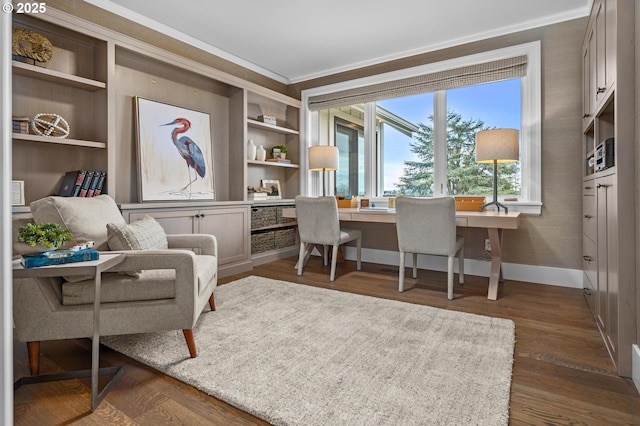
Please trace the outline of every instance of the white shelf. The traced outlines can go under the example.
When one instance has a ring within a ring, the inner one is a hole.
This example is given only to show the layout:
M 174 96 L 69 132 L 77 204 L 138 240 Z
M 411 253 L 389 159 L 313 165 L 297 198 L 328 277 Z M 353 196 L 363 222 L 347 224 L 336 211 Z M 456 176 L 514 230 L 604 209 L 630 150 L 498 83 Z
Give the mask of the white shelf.
M 299 164 L 285 163 L 271 162 L 265 161 L 251 160 L 247 160 L 248 165 L 249 164 L 262 166 L 277 167 L 290 168 L 299 169 Z
M 247 123 L 248 125 L 255 128 L 259 128 L 283 134 L 294 135 L 299 135 L 299 131 L 279 126 L 265 123 L 263 122 L 248 118 Z
M 47 143 L 75 146 L 106 149 L 106 143 L 93 141 L 81 140 L 66 138 L 55 138 L 44 136 L 28 134 L 13 133 L 12 136 L 13 140 Z
M 273 230 L 287 228 L 295 227 L 297 226 L 297 222 L 288 222 L 286 223 L 281 223 L 262 227 L 254 228 L 251 229 L 251 232 L 258 231 L 269 230 Z
M 99 81 L 73 75 L 69 74 L 16 61 L 12 61 L 12 65 L 14 74 L 35 78 L 42 80 L 91 91 L 101 90 L 106 88 L 106 83 Z

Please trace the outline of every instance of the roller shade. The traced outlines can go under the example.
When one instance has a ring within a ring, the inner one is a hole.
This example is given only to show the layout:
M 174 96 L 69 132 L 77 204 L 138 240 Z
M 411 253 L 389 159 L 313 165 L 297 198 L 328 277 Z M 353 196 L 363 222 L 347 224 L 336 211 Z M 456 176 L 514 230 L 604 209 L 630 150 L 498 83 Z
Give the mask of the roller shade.
M 340 107 L 386 99 L 402 97 L 454 88 L 474 85 L 496 81 L 522 77 L 526 75 L 527 61 L 527 55 L 509 58 L 447 70 L 398 80 L 362 87 L 309 97 L 308 110 L 315 111 L 323 109 Z

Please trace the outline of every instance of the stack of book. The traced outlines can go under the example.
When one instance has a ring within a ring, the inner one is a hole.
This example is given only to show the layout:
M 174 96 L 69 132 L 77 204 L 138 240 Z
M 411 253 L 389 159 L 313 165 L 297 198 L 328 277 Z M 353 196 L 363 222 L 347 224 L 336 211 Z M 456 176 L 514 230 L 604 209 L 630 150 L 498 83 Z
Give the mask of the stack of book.
M 29 117 L 15 116 L 12 117 L 13 129 L 13 133 L 26 134 L 30 133 L 29 132 Z
M 277 123 L 276 117 L 275 116 L 263 115 L 259 115 L 257 120 L 263 122 L 267 124 L 276 125 Z
M 65 174 L 58 192 L 58 196 L 73 197 L 91 197 L 99 195 L 103 192 L 106 178 L 106 172 L 100 171 L 89 171 L 79 170 L 77 171 L 70 171 Z
M 266 160 L 269 162 L 273 162 L 282 163 L 290 164 L 291 162 L 292 161 L 288 159 L 276 158 L 271 158 Z
M 99 252 L 91 248 L 87 248 L 75 251 L 73 250 L 61 250 L 51 251 L 39 254 L 29 255 L 22 255 L 21 264 L 26 268 L 46 266 L 63 264 L 96 260 L 99 259 Z
M 248 200 L 255 200 L 253 201 L 260 200 L 265 200 L 265 202 L 268 198 L 267 199 L 268 194 L 264 192 L 251 192 L 253 193 L 248 193 Z

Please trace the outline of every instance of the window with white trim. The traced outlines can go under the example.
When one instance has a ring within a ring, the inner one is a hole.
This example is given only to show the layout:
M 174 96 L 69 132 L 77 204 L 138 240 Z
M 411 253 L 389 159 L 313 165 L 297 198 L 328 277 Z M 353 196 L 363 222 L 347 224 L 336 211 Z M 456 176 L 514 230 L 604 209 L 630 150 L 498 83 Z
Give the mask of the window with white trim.
M 518 199 L 507 202 L 510 209 L 533 213 L 540 213 L 540 158 L 541 154 L 540 127 L 540 43 L 534 42 L 400 71 L 303 91 L 303 144 L 336 144 L 339 135 L 335 117 L 340 116 L 341 130 L 360 126 L 359 135 L 365 137 L 357 146 L 352 144 L 349 152 L 344 151 L 353 166 L 356 157 L 363 163 L 358 165 L 358 194 L 372 198 L 388 196 L 403 192 L 409 195 L 491 195 L 491 187 L 485 184 L 493 179 L 492 169 L 481 180 L 482 165 L 469 164 L 469 151 L 473 146 L 473 132 L 482 128 L 510 127 L 520 130 L 520 162 L 505 168 L 499 196 Z M 412 162 L 423 160 L 417 141 L 426 136 L 432 141 L 430 164 L 407 173 Z M 345 186 L 340 183 L 345 177 L 339 170 L 329 187 L 340 193 Z M 317 185 L 308 174 L 303 185 L 309 194 L 315 194 Z M 459 141 L 458 130 L 451 128 L 454 121 L 468 132 L 465 141 Z M 417 184 L 412 187 L 406 183 L 424 178 L 423 193 Z M 348 191 L 354 192 L 352 166 L 348 171 L 351 181 Z M 510 93 L 500 101 L 497 93 Z M 478 173 L 478 179 L 470 179 L 471 173 Z M 415 105 L 421 105 L 419 113 L 415 111 Z M 352 111 L 358 120 L 350 119 Z

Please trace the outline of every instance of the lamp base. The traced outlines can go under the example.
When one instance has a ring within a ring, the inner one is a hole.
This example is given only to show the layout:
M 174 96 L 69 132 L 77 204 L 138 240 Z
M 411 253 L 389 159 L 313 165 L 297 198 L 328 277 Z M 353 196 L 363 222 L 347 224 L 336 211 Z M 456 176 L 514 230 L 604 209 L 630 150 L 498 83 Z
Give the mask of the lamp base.
M 483 205 L 479 208 L 480 213 L 481 212 L 488 206 L 492 205 L 496 205 L 498 212 L 500 211 L 500 207 L 502 207 L 505 211 L 505 213 L 508 213 L 508 207 L 500 203 L 496 200 L 494 198 L 494 201 L 487 203 Z

